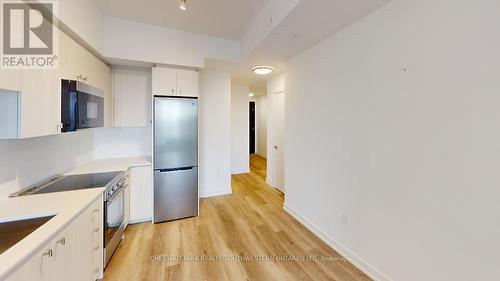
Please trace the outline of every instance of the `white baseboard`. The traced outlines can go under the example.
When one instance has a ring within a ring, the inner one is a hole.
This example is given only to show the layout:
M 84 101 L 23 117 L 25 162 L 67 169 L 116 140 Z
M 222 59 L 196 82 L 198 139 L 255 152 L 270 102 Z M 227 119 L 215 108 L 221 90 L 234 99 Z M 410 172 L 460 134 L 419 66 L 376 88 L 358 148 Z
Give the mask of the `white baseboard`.
M 263 153 L 259 152 L 257 152 L 257 156 L 258 155 L 264 158 L 265 159 L 267 159 L 267 155 Z
M 285 203 L 283 207 L 285 211 L 293 217 L 328 245 L 334 250 L 348 260 L 357 268 L 363 272 L 371 278 L 376 281 L 392 281 L 391 279 L 380 272 L 361 258 L 341 243 L 337 241 L 320 228 L 313 224 L 306 218 L 302 216 L 286 203 Z
M 230 186 L 229 188 L 219 188 L 204 190 L 200 190 L 199 196 L 201 197 L 199 198 L 206 198 L 210 197 L 219 196 L 225 195 L 232 194 L 232 190 Z
M 244 169 L 240 169 L 232 170 L 232 175 L 242 174 L 246 174 L 250 173 L 250 169 L 248 168 Z
M 130 219 L 129 224 L 137 224 L 146 222 L 150 222 L 150 223 L 152 222 L 152 218 L 151 217 L 149 218 L 137 219 L 131 220 Z

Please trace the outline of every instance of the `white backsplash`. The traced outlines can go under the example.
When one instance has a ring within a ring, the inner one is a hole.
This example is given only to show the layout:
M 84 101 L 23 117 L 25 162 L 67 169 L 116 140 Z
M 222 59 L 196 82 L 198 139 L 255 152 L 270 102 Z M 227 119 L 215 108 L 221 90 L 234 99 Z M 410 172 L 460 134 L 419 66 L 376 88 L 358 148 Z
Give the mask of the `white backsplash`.
M 77 166 L 91 161 L 93 158 L 94 139 L 92 130 L 83 130 L 73 133 L 17 140 L 0 140 L 0 198 L 5 198 L 9 194 L 23 187 L 31 185 L 55 175 L 63 173 Z
M 94 141 L 95 145 L 94 154 L 94 159 L 100 159 L 119 158 L 130 157 L 151 156 L 152 152 L 151 136 L 152 132 L 150 127 L 138 127 L 136 128 L 99 128 L 94 131 Z
M 72 133 L 18 140 L 0 140 L 0 200 L 12 193 L 58 174 L 66 172 L 76 167 L 96 159 L 147 156 L 151 156 L 151 128 L 101 128 L 97 129 L 83 130 Z

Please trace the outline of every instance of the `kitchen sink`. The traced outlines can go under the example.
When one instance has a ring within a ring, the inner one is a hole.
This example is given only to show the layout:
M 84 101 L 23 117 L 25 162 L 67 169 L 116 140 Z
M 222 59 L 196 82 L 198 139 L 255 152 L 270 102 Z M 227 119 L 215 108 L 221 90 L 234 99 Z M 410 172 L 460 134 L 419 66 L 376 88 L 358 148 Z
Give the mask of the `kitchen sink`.
M 56 215 L 50 215 L 52 216 L 47 216 L 11 221 L 0 223 L 0 255 L 16 244 L 30 234 L 43 225 Z

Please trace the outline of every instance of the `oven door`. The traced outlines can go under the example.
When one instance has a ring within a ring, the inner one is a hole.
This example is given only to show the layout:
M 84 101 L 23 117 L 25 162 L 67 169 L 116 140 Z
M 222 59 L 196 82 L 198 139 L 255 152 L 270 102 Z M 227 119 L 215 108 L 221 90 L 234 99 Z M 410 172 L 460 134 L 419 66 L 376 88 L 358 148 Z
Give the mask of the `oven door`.
M 115 249 L 118 245 L 124 230 L 124 188 L 120 187 L 105 203 L 105 210 L 104 214 L 105 218 L 104 227 L 104 247 L 106 250 L 106 258 L 108 261 Z

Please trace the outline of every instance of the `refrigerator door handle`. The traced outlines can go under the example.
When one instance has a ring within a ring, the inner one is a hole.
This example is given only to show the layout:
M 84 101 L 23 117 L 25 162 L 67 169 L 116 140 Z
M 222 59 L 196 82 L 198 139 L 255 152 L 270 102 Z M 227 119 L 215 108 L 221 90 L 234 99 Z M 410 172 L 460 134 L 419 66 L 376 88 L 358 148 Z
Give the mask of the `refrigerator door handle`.
M 192 166 L 188 167 L 180 167 L 176 168 L 160 169 L 156 169 L 153 171 L 157 171 L 161 173 L 169 172 L 180 171 L 184 171 L 191 170 L 195 168 L 195 166 Z

